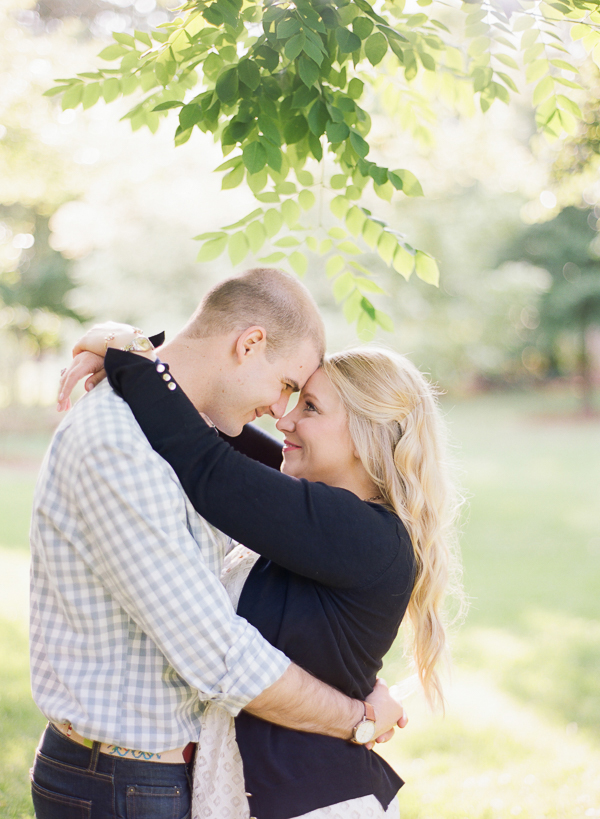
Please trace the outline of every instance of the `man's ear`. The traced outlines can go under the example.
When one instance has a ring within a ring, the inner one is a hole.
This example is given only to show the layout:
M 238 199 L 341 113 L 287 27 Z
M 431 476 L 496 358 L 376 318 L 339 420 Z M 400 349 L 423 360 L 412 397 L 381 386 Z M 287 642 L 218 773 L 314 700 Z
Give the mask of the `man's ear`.
M 235 347 L 235 352 L 239 363 L 241 363 L 249 357 L 266 352 L 267 338 L 267 332 L 262 326 L 251 326 L 242 332 L 237 339 Z

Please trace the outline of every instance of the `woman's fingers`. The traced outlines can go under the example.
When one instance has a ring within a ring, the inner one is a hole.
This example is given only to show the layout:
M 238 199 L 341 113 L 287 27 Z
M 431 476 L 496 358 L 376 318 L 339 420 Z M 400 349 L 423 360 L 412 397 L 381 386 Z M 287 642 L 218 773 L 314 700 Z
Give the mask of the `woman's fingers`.
M 58 411 L 64 411 L 70 408 L 70 396 L 74 387 L 83 378 L 91 375 L 94 380 L 92 387 L 101 381 L 105 374 L 103 369 L 104 365 L 103 357 L 90 352 L 82 352 L 75 356 L 70 365 L 61 374 L 59 385 L 59 392 L 57 408 Z

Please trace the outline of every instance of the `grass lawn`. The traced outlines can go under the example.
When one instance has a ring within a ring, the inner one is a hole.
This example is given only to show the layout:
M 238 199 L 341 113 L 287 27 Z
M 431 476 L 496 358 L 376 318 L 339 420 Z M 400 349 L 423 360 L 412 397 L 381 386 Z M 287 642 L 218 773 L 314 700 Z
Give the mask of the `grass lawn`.
M 469 616 L 454 638 L 454 669 L 445 719 L 429 713 L 417 693 L 408 699 L 409 726 L 381 750 L 407 782 L 400 794 L 402 819 L 551 819 L 600 816 L 600 423 L 569 418 L 569 396 L 550 394 L 487 396 L 445 404 L 470 502 L 462 540 L 466 588 L 471 601 Z M 30 700 L 26 657 L 25 604 L 28 517 L 34 475 L 30 468 L 0 467 L 0 631 L 4 661 L 0 670 L 0 817 L 32 817 L 28 791 L 28 770 L 43 720 Z M 390 684 L 406 674 L 399 649 L 388 656 L 384 675 Z

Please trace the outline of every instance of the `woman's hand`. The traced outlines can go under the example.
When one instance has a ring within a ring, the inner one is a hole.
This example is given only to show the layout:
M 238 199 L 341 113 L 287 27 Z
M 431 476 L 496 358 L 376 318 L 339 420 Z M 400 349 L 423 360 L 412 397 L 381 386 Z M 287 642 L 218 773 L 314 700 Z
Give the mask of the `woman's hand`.
M 57 408 L 59 412 L 70 409 L 71 405 L 70 396 L 75 385 L 83 378 L 87 377 L 85 388 L 88 392 L 106 377 L 104 366 L 104 356 L 87 351 L 76 353 L 71 364 L 61 374 L 59 385 L 59 392 Z
M 108 347 L 122 348 L 133 342 L 136 337 L 142 335 L 141 331 L 131 325 L 109 321 L 95 325 L 80 338 L 73 348 L 73 357 L 84 351 L 90 352 L 103 357 Z
M 366 744 L 367 749 L 373 749 L 375 742 L 380 743 L 390 740 L 394 736 L 395 727 L 404 728 L 408 722 L 408 718 L 401 703 L 391 696 L 387 685 L 383 679 L 378 678 L 372 693 L 365 699 L 374 707 L 377 719 L 376 728 L 376 739 L 372 742 Z M 383 733 L 379 732 L 383 726 Z M 390 725 L 394 727 L 388 729 Z

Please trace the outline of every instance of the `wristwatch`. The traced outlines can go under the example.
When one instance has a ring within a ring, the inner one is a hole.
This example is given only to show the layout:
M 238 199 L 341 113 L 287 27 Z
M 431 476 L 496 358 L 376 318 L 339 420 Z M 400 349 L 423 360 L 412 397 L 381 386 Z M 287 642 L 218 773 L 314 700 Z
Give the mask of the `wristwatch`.
M 136 335 L 132 342 L 123 346 L 121 349 L 124 351 L 135 352 L 147 352 L 154 349 L 153 343 L 146 337 L 142 335 Z
M 353 729 L 352 741 L 358 744 L 365 744 L 373 740 L 375 733 L 375 727 L 376 717 L 374 707 L 367 702 L 363 702 L 364 712 L 362 719 Z

